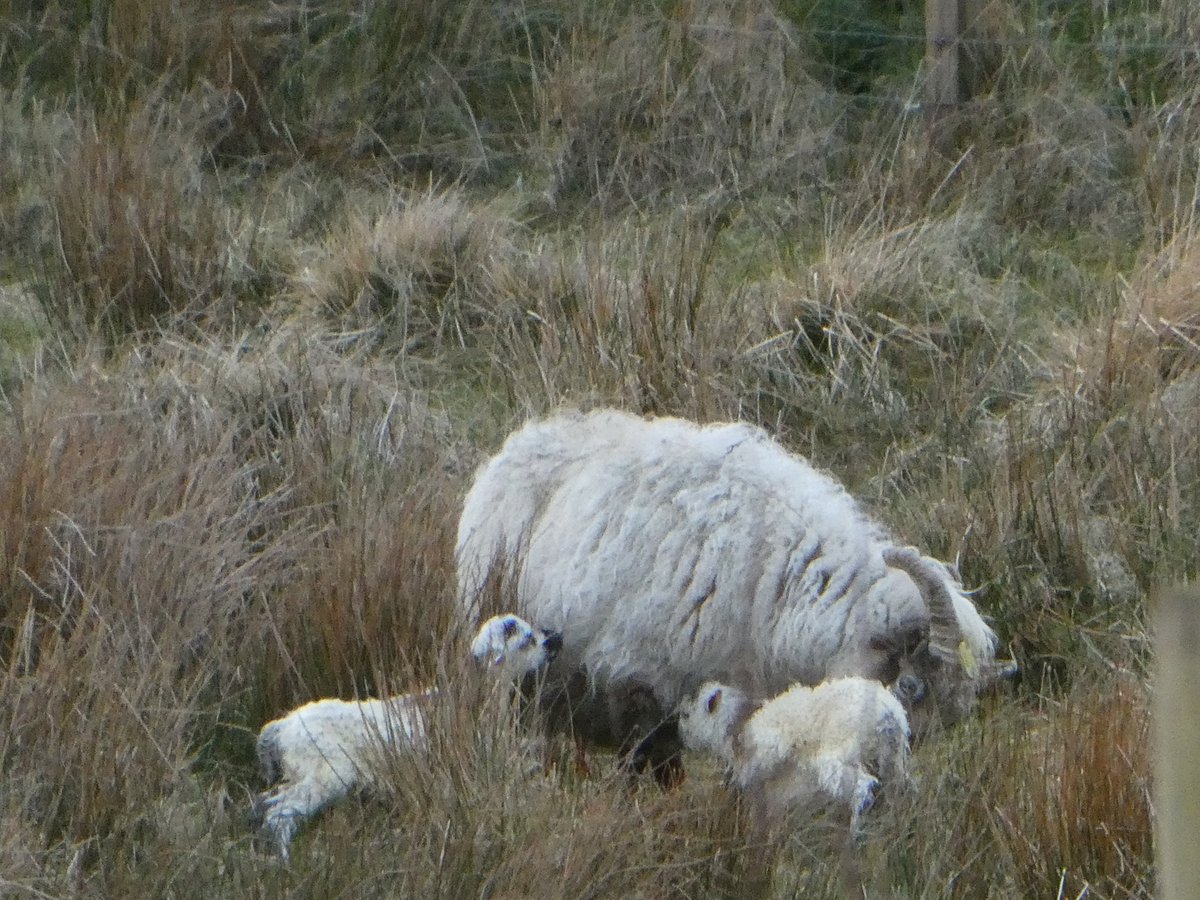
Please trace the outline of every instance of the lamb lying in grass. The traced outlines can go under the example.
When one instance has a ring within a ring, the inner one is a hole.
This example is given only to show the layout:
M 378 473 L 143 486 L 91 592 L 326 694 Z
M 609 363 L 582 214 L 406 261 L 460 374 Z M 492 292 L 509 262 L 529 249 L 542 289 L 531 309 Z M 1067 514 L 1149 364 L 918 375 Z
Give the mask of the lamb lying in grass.
M 423 691 L 380 700 L 348 701 L 325 699 L 310 702 L 263 726 L 256 743 L 262 779 L 273 787 L 257 797 L 255 807 L 265 832 L 273 839 L 282 857 L 287 860 L 292 838 L 304 820 L 358 788 L 370 786 L 376 779 L 383 747 L 424 751 L 428 748 L 427 709 L 442 699 L 437 691 Z M 495 616 L 483 624 L 471 645 L 472 656 L 502 682 L 513 684 L 548 665 L 561 647 L 562 636 L 533 627 L 516 615 Z
M 880 784 L 906 782 L 910 731 L 904 708 L 893 693 L 876 681 L 857 677 L 830 680 L 812 688 L 799 684 L 760 705 L 753 704 L 741 690 L 709 681 L 681 705 L 679 726 L 684 745 L 688 749 L 716 754 L 729 767 L 732 783 L 750 798 L 759 823 L 776 825 L 792 810 L 842 809 L 849 813 L 851 835 L 858 832 L 860 816 L 871 807 Z

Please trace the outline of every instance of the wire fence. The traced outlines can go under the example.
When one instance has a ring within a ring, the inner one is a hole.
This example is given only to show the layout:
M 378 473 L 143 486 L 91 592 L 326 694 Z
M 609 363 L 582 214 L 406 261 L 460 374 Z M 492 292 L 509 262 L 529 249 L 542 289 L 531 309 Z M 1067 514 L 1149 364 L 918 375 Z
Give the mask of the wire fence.
M 1197 65 L 1200 77 L 1200 40 L 1167 40 L 1135 39 L 1116 33 L 1103 34 L 1095 40 L 1082 40 L 1055 32 L 1062 30 L 1049 25 L 1032 33 L 1024 32 L 1014 35 L 979 37 L 960 35 L 951 40 L 949 47 L 1003 52 L 1021 55 L 1040 50 L 1048 52 L 1066 50 L 1071 52 L 1094 51 L 1097 56 L 1113 59 L 1141 54 L 1160 54 L 1175 57 L 1162 62 Z M 903 44 L 914 48 L 927 46 L 928 37 L 924 32 L 893 31 L 882 28 L 833 28 L 796 25 L 795 34 L 816 38 L 859 41 L 869 45 Z M 865 104 L 874 104 L 894 107 L 905 113 L 919 115 L 931 109 L 924 97 L 924 74 L 919 69 L 908 89 L 892 94 L 855 91 L 841 94 L 842 98 Z M 688 30 L 717 32 L 724 36 L 747 38 L 762 36 L 762 29 L 733 26 L 723 23 L 690 23 Z M 1102 104 L 1097 107 L 1111 115 L 1126 115 L 1135 106 L 1143 105 L 1130 97 L 1130 102 Z M 1195 28 L 1200 37 L 1200 14 Z M 1158 106 L 1171 103 L 1164 99 Z
M 976 36 L 970 25 L 949 43 L 952 48 L 973 49 L 1022 55 L 1037 51 L 1093 52 L 1100 57 L 1111 59 L 1142 54 L 1162 54 L 1173 64 L 1195 65 L 1200 84 L 1200 15 L 1199 11 L 1173 30 L 1182 33 L 1195 31 L 1197 39 L 1158 39 L 1129 33 L 1138 27 L 1136 22 L 1124 27 L 1118 22 L 1089 41 L 1065 34 L 1062 24 L 1049 21 L 1039 24 L 1015 26 L 1013 33 Z M 779 31 L 786 39 L 801 36 L 832 41 L 855 41 L 867 46 L 903 45 L 916 49 L 928 44 L 927 33 L 908 30 L 892 30 L 885 27 L 833 27 L 792 23 L 790 27 Z M 931 108 L 924 96 L 925 72 L 918 66 L 911 82 L 892 93 L 864 90 L 837 92 L 840 101 L 891 107 L 905 114 L 921 115 Z M 763 37 L 767 30 L 760 27 L 735 25 L 727 22 L 690 22 L 683 26 L 689 31 L 750 40 Z M 1126 115 L 1136 104 L 1131 97 L 1129 103 L 1110 103 L 1099 106 L 1109 115 Z M 5 30 L 24 34 L 32 25 L 0 21 L 0 49 L 3 49 Z M 1142 18 L 1142 34 L 1151 34 L 1155 30 L 1167 30 L 1167 26 Z M 827 62 L 831 70 L 853 75 L 851 68 Z M 32 29 L 40 33 L 54 33 L 62 29 L 40 25 Z M 93 50 L 112 53 L 112 47 L 89 43 Z M 1167 105 L 1173 101 L 1165 100 L 1156 105 Z
M 1122 55 L 1157 53 L 1177 55 L 1176 62 L 1200 63 L 1200 41 L 1132 39 L 1115 33 L 1105 34 L 1094 40 L 1082 40 L 1063 35 L 1052 25 L 1015 35 L 980 37 L 960 35 L 951 44 L 956 47 L 1024 54 L 1038 50 L 1066 50 L 1076 52 L 1091 49 L 1101 56 L 1116 57 Z M 924 73 L 918 69 L 907 88 L 889 94 L 867 91 L 839 92 L 838 99 L 844 102 L 892 108 L 904 115 L 922 116 L 932 108 L 924 96 Z M 878 44 L 903 44 L 913 47 L 924 47 L 929 39 L 925 33 L 887 30 L 883 28 L 833 28 L 796 25 L 795 34 L 818 38 L 861 41 Z M 711 32 L 723 36 L 747 39 L 764 36 L 763 29 L 711 23 L 688 23 L 687 29 L 694 32 Z M 1127 116 L 1134 107 L 1144 105 L 1131 99 L 1127 102 L 1095 104 L 1095 108 L 1111 116 Z M 1154 106 L 1178 106 L 1180 101 L 1165 98 Z M 1200 36 L 1200 15 L 1197 15 L 1196 30 Z
M 1176 52 L 1200 55 L 1200 41 L 1170 40 L 1135 40 L 1118 35 L 1103 35 L 1097 40 L 1086 41 L 1053 34 L 983 37 L 960 36 L 954 39 L 954 44 L 962 47 L 1003 48 L 1026 50 L 1052 46 L 1077 50 L 1089 49 L 1102 50 L 1117 49 L 1140 52 Z M 928 41 L 925 33 L 897 32 L 880 29 L 800 28 L 801 33 L 813 36 L 923 45 Z

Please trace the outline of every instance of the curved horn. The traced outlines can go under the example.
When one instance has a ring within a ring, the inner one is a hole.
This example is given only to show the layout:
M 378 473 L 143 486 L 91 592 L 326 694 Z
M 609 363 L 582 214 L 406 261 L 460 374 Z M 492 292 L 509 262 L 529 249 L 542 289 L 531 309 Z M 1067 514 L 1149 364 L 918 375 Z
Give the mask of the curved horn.
M 944 663 L 960 665 L 969 669 L 968 660 L 963 657 L 963 637 L 955 610 L 954 601 L 946 582 L 945 573 L 932 561 L 926 558 L 914 547 L 890 547 L 883 550 L 883 559 L 887 565 L 905 572 L 916 585 L 930 614 L 929 650 Z

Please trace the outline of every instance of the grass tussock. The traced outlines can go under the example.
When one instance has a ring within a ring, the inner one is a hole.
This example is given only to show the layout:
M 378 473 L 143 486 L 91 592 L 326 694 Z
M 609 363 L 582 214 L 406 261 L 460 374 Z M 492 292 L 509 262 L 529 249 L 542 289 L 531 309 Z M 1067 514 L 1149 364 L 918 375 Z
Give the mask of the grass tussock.
M 1018 884 L 1027 893 L 1059 876 L 1067 891 L 1077 896 L 1089 883 L 1101 895 L 1117 892 L 1121 886 L 1146 875 L 1152 820 L 1150 739 L 1146 689 L 1134 680 L 1120 676 L 1094 690 L 1082 689 L 1069 696 L 1044 729 L 1031 729 L 1024 739 L 1033 745 L 1033 758 L 1042 760 L 1028 781 L 1015 776 L 1006 784 L 1011 795 L 997 798 L 996 814 L 1003 847 L 1024 877 Z M 1018 765 L 1027 763 L 1026 749 L 1017 756 Z
M 570 255 L 543 251 L 528 264 L 525 316 L 499 336 L 505 351 L 495 364 L 537 374 L 528 383 L 533 395 L 520 399 L 534 409 L 573 400 L 612 400 L 647 413 L 680 410 L 704 420 L 719 415 L 725 407 L 723 386 L 745 327 L 732 319 L 732 306 L 722 299 L 711 265 L 712 231 L 684 216 L 670 235 L 646 228 L 601 236 L 575 249 Z
M 552 166 L 548 194 L 555 204 L 593 200 L 633 204 L 676 184 L 712 198 L 756 192 L 769 186 L 785 193 L 822 172 L 822 160 L 836 145 L 834 105 L 821 86 L 804 71 L 802 39 L 771 3 L 750 0 L 708 4 L 651 5 L 636 15 L 620 15 L 575 32 L 561 55 L 537 85 L 538 114 L 545 126 L 538 136 Z
M 1150 896 L 1154 882 L 1147 777 L 1147 592 L 1196 575 L 1198 394 L 1195 15 L 1186 4 L 989 2 L 971 29 L 963 71 L 972 96 L 931 130 L 922 102 L 920 11 L 911 4 L 777 2 L 284 2 L 269 6 L 127 0 L 102 5 L 7 5 L 0 34 L 0 738 L 0 890 L 52 896 L 462 895 L 713 896 L 839 896 L 839 867 L 821 822 L 764 841 L 709 769 L 695 760 L 681 792 L 626 791 L 602 756 L 581 779 L 568 746 L 537 751 L 547 770 L 531 776 L 524 735 L 485 713 L 464 666 L 452 557 L 458 506 L 473 468 L 524 418 L 564 406 L 614 405 L 647 413 L 753 420 L 836 476 L 903 539 L 957 565 L 1023 673 L 973 721 L 916 753 L 920 787 L 873 813 L 860 867 L 872 897 Z M 255 778 L 252 737 L 264 721 L 307 699 L 406 690 L 421 683 L 448 691 L 429 759 L 391 758 L 382 797 L 331 809 L 303 832 L 290 868 L 262 856 L 244 819 Z M 488 609 L 510 605 L 500 578 Z
M 1104 897 L 1153 896 L 1150 841 L 1152 814 L 1148 701 L 1145 685 L 1127 673 L 1119 673 L 1073 689 L 1041 709 L 998 714 L 952 738 L 950 746 L 922 747 L 915 756 L 920 788 L 881 814 L 879 827 L 890 830 L 892 815 L 907 823 L 899 840 L 872 861 L 886 872 L 898 865 L 906 872 L 902 896 L 1091 896 Z M 953 823 L 933 841 L 927 829 L 917 824 L 943 820 Z
M 344 226 L 330 231 L 323 245 L 296 279 L 295 291 L 301 304 L 314 304 L 318 314 L 349 334 L 363 339 L 372 336 L 408 353 L 473 342 L 472 333 L 498 318 L 512 299 L 508 286 L 519 255 L 514 240 L 517 225 L 499 212 L 468 203 L 462 192 L 445 192 L 407 193 L 393 197 L 383 208 L 366 197 L 362 205 L 347 209 Z
M 111 339 L 131 332 L 146 331 L 177 318 L 206 316 L 227 320 L 236 297 L 238 261 L 232 257 L 231 218 L 219 197 L 217 185 L 207 176 L 190 126 L 160 104 L 148 104 L 122 124 L 89 118 L 82 121 L 64 151 L 49 193 L 56 229 L 55 242 L 61 274 L 41 293 L 47 316 L 56 326 L 76 335 L 99 334 Z

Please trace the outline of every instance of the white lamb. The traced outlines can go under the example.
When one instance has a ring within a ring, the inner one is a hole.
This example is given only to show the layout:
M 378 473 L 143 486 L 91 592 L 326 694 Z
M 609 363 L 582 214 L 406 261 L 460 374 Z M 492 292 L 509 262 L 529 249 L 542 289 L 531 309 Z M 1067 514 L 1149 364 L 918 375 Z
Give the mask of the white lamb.
M 757 706 L 741 690 L 709 681 L 680 707 L 680 732 L 686 748 L 717 755 L 728 767 L 733 785 L 749 797 L 761 821 L 777 825 L 793 809 L 814 812 L 824 809 L 848 811 L 851 834 L 858 832 L 860 816 L 870 808 L 881 784 L 906 784 L 910 731 L 904 708 L 893 694 L 876 681 L 849 676 L 812 687 L 798 685 Z
M 281 856 L 287 860 L 292 837 L 307 818 L 359 788 L 369 787 L 375 782 L 384 747 L 423 751 L 428 748 L 427 709 L 442 698 L 438 691 L 428 690 L 386 698 L 357 701 L 323 699 L 310 702 L 263 726 L 256 743 L 262 779 L 273 787 L 258 796 L 255 805 L 265 832 L 272 837 Z M 490 618 L 480 629 L 471 646 L 472 656 L 503 683 L 512 683 L 547 666 L 561 648 L 561 636 L 535 627 L 512 614 Z
M 646 747 L 662 717 L 707 679 L 733 684 L 758 701 L 798 683 L 810 685 L 851 674 L 891 684 L 906 673 L 919 688 L 910 716 L 918 732 L 935 719 L 950 724 L 971 713 L 979 693 L 1016 666 L 996 661 L 997 638 L 948 566 L 898 542 L 833 479 L 779 445 L 761 429 L 744 423 L 702 425 L 675 418 L 645 419 L 611 409 L 567 414 L 529 423 L 511 434 L 497 454 L 481 466 L 463 504 L 456 549 L 460 604 L 468 621 L 478 616 L 486 589 L 496 572 L 512 577 L 516 612 L 567 635 L 553 678 L 573 677 L 587 687 L 569 698 L 570 727 L 590 740 L 626 747 L 670 773 L 672 747 Z M 635 696 L 644 708 L 631 734 L 621 715 L 623 694 Z

